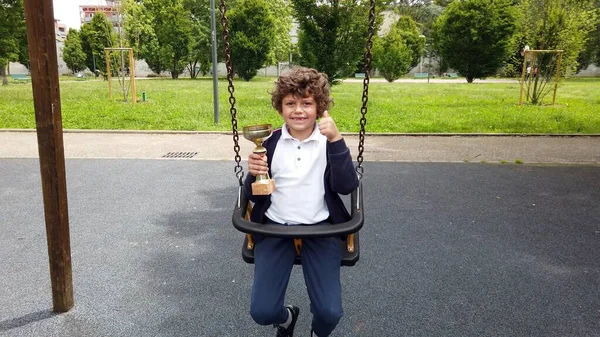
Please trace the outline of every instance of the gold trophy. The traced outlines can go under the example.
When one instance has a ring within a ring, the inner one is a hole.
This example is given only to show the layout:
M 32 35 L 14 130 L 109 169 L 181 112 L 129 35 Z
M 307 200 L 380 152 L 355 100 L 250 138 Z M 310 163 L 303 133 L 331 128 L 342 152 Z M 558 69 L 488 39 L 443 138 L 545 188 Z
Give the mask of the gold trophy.
M 262 146 L 262 144 L 272 133 L 272 124 L 262 124 L 260 125 L 255 125 L 243 127 L 243 136 L 247 139 L 255 143 L 256 146 L 253 151 L 256 154 L 263 156 L 267 153 L 267 149 Z M 275 183 L 273 179 L 270 179 L 268 172 L 265 174 L 256 175 L 256 181 L 252 185 L 252 195 L 269 195 L 275 190 Z

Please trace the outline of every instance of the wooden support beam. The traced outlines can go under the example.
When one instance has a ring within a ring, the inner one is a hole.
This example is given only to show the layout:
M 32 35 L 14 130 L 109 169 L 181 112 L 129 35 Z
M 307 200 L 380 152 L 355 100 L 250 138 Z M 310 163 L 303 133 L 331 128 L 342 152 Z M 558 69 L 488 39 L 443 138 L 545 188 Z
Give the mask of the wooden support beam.
M 129 48 L 129 54 L 130 74 L 131 91 L 132 97 L 132 103 L 135 104 L 137 103 L 136 82 L 135 84 L 135 60 L 133 54 L 133 50 Z
M 53 311 L 58 312 L 66 312 L 74 306 L 70 244 L 65 166 L 57 55 L 53 9 L 53 0 L 24 0 L 24 5 L 27 28 L 27 33 L 38 143 L 48 249 L 53 303 Z

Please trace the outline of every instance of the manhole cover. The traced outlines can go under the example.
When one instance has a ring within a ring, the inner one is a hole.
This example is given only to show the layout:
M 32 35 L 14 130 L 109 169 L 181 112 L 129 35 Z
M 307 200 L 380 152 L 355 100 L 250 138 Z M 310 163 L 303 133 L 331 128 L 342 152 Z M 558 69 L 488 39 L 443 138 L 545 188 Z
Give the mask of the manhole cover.
M 197 155 L 197 152 L 168 152 L 168 153 L 162 156 L 162 158 L 192 158 Z

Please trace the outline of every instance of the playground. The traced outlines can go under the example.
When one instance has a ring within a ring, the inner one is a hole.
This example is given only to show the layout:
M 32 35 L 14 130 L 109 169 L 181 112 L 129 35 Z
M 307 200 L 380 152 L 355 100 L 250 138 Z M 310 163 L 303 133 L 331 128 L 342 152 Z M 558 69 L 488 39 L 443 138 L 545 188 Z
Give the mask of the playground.
M 361 259 L 355 267 L 341 269 L 346 314 L 334 336 L 575 336 L 596 335 L 600 330 L 596 310 L 600 305 L 596 287 L 600 280 L 599 237 L 600 170 L 595 166 L 545 165 L 495 165 L 476 163 L 417 163 L 367 162 L 365 202 L 369 207 L 366 226 L 361 232 Z M 49 275 L 38 159 L 0 159 L 0 184 L 11 197 L 0 199 L 2 233 L 0 248 L 4 292 L 0 299 L 0 336 L 221 336 L 244 337 L 272 335 L 272 328 L 254 325 L 247 311 L 253 268 L 241 260 L 241 234 L 231 226 L 231 213 L 236 193 L 231 161 L 87 158 L 67 160 L 75 307 L 62 315 L 52 313 Z M 287 301 L 297 303 L 306 314 L 309 310 L 300 269 L 294 269 Z M 308 331 L 310 323 L 307 315 L 301 316 L 296 331 Z
M 236 163 L 213 156 L 190 161 L 199 151 L 181 157 L 172 151 L 162 156 L 111 155 L 103 148 L 119 149 L 119 141 L 108 132 L 95 149 L 84 141 L 85 132 L 64 137 L 55 49 L 50 47 L 50 17 L 35 14 L 49 11 L 50 3 L 43 0 L 35 11 L 32 0 L 25 5 L 29 33 L 43 31 L 47 37 L 29 41 L 38 156 L 20 153 L 19 142 L 34 143 L 26 131 L 3 131 L 0 161 L 1 210 L 0 267 L 5 270 L 0 310 L 0 336 L 252 336 L 273 335 L 273 328 L 253 324 L 247 309 L 254 269 L 241 260 L 242 234 L 231 226 L 233 208 L 243 217 L 236 180 L 243 181 L 229 49 L 225 47 Z M 359 264 L 341 271 L 345 314 L 334 335 L 344 336 L 445 336 L 518 335 L 537 336 L 594 335 L 600 331 L 597 318 L 599 269 L 598 249 L 600 192 L 596 135 L 574 138 L 584 142 L 582 154 L 570 153 L 572 136 L 546 138 L 563 140 L 557 152 L 574 156 L 575 160 L 545 160 L 551 152 L 542 151 L 541 160 L 489 163 L 486 156 L 475 155 L 471 160 L 388 161 L 380 159 L 387 149 L 398 149 L 392 143 L 369 149 L 371 156 L 362 167 L 369 82 L 367 76 L 364 82 L 359 134 L 346 134 L 355 149 L 358 142 L 356 171 L 360 179 L 358 210 L 353 210 L 362 225 Z M 311 312 L 300 272 L 294 269 L 285 301 L 299 306 L 304 313 Z M 576 128 L 567 133 L 597 133 L 589 120 L 565 123 Z M 131 104 L 125 91 L 118 104 L 139 107 L 131 71 Z M 375 1 L 371 1 L 366 73 L 370 64 L 369 47 L 374 25 Z M 373 118 L 376 132 L 396 119 L 382 114 Z M 309 331 L 309 315 L 303 315 L 296 326 L 298 336 Z M 71 155 L 75 143 L 87 149 L 83 157 Z M 80 122 L 83 107 L 63 119 Z M 97 129 L 98 118 L 112 117 L 94 114 L 88 127 Z M 178 147 L 187 147 L 183 135 L 175 134 Z M 144 137 L 128 142 L 145 149 Z M 243 125 L 264 114 L 255 110 Z M 334 226 L 316 226 L 313 230 L 335 231 Z M 342 131 L 355 131 L 340 118 Z M 309 232 L 308 227 L 298 226 L 290 231 Z M 126 75 L 122 60 L 120 77 L 124 84 Z M 566 131 L 548 128 L 544 133 L 555 134 Z M 19 118 L 6 125 L 18 129 Z M 133 129 L 155 129 L 152 123 Z M 245 128 L 243 137 L 253 141 L 260 135 L 249 137 Z M 227 25 L 224 17 L 224 38 L 227 44 Z M 203 134 L 217 139 L 219 134 Z M 525 146 L 532 154 L 536 148 Z

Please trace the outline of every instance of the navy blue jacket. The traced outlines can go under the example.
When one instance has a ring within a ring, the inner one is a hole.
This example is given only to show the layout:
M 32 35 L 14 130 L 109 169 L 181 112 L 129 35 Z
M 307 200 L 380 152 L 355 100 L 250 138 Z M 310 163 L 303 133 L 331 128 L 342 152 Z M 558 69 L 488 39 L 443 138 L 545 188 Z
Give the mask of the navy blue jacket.
M 350 152 L 343 139 L 335 142 L 327 142 L 327 163 L 324 175 L 324 181 L 325 191 L 324 196 L 330 215 L 329 221 L 334 224 L 346 222 L 351 218 L 339 194 L 348 195 L 357 188 L 359 183 Z M 255 177 L 250 174 L 245 177 L 244 188 L 247 198 L 255 203 L 250 218 L 252 222 L 262 223 L 266 223 L 266 219 L 265 214 L 271 204 L 271 196 L 256 196 L 252 195 L 251 183 L 255 182 Z M 271 168 L 272 158 L 281 135 L 281 129 L 276 129 L 271 136 L 262 144 L 267 150 L 269 174 L 272 177 Z

